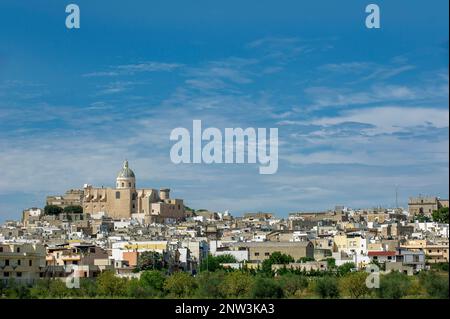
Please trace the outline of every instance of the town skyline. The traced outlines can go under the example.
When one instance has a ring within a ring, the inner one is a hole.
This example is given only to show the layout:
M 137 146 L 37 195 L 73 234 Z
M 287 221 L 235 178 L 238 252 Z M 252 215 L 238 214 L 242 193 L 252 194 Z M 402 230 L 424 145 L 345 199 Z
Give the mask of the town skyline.
M 425 193 L 449 198 L 448 2 L 439 0 L 435 6 L 427 6 L 418 1 L 379 1 L 382 17 L 381 29 L 366 29 L 366 4 L 288 1 L 284 4 L 229 1 L 211 6 L 206 0 L 187 5 L 186 1 L 175 1 L 178 13 L 168 3 L 155 6 L 142 0 L 126 8 L 111 1 L 80 1 L 81 28 L 70 30 L 65 27 L 66 8 L 47 0 L 32 4 L 5 0 L 0 5 L 0 61 L 0 165 L 5 171 L 0 181 L 0 220 L 14 217 L 27 207 L 39 205 L 46 196 L 85 184 L 112 185 L 111 175 L 124 158 L 128 158 L 139 174 L 140 185 L 169 185 L 194 207 L 235 211 L 272 211 L 282 215 L 299 209 L 322 210 L 341 203 L 354 207 L 394 205 L 397 186 L 400 203 L 406 205 L 407 197 Z M 170 159 L 170 132 L 177 127 L 190 127 L 193 120 L 201 120 L 205 127 L 278 128 L 279 146 L 277 174 L 261 176 L 254 164 L 174 164 Z
M 384 209 L 396 209 L 400 208 L 407 211 L 408 202 L 398 198 L 398 188 L 397 186 L 395 195 L 394 204 L 388 205 L 375 205 L 363 207 L 353 207 L 344 203 L 336 203 L 334 206 L 322 209 L 312 210 L 303 209 L 299 208 L 298 210 L 281 213 L 271 211 L 251 210 L 239 211 L 235 212 L 228 209 L 221 210 L 213 209 L 206 207 L 193 207 L 185 202 L 185 206 L 195 210 L 200 210 L 222 213 L 227 211 L 234 216 L 238 217 L 248 213 L 270 213 L 279 218 L 288 218 L 290 214 L 301 213 L 312 213 L 332 211 L 334 210 L 336 206 L 340 206 L 355 210 L 359 210 L 379 208 Z M 64 196 L 65 192 L 79 191 L 84 192 L 90 188 L 95 187 L 99 187 L 103 189 L 111 188 L 115 184 L 105 185 L 99 185 L 88 183 L 86 183 L 80 188 L 73 187 L 60 192 L 57 194 L 47 194 L 43 200 L 42 198 L 42 204 L 27 207 L 23 207 L 21 212 L 18 212 L 16 218 L 10 218 L 10 220 L 17 220 L 22 218 L 22 211 L 23 211 L 31 208 L 34 209 L 43 209 L 48 203 L 48 198 L 54 196 Z M 436 197 L 442 199 L 447 199 L 438 195 L 434 195 L 421 193 L 422 194 L 411 195 L 407 197 L 408 199 L 414 197 Z M 2 214 L 0 214 L 0 223 L 9 219 L 7 218 L 2 219 Z M 129 161 L 125 160 L 123 164 L 124 165 L 128 166 Z M 145 185 L 140 185 L 138 182 L 134 187 L 147 186 Z M 160 189 L 164 190 L 167 188 L 161 187 L 157 187 L 156 190 Z M 83 206 L 81 202 L 79 206 Z M 139 180 L 137 176 L 137 181 Z

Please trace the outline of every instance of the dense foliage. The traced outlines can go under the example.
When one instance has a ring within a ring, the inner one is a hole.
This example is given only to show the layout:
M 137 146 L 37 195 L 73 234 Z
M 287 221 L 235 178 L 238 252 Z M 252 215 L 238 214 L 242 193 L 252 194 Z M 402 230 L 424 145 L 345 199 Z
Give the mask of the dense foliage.
M 267 264 L 287 263 L 293 259 L 289 256 L 275 252 L 261 269 L 246 269 L 234 270 L 213 266 L 235 261 L 231 256 L 213 257 L 208 270 L 204 270 L 194 276 L 186 272 L 176 272 L 170 275 L 163 266 L 162 254 L 142 254 L 138 264 L 142 270 L 136 278 L 128 279 L 115 276 L 113 272 L 105 271 L 96 278 L 81 278 L 79 289 L 69 289 L 63 279 L 40 279 L 32 285 L 17 284 L 13 279 L 6 283 L 0 281 L 0 298 L 259 298 L 385 298 L 389 299 L 408 298 L 449 298 L 449 288 L 448 265 L 435 270 L 423 271 L 417 275 L 411 276 L 397 272 L 381 275 L 379 289 L 369 289 L 366 285 L 367 272 L 355 271 L 353 262 L 337 267 L 331 262 L 334 267 L 327 271 L 302 271 L 285 269 L 275 274 L 268 270 Z

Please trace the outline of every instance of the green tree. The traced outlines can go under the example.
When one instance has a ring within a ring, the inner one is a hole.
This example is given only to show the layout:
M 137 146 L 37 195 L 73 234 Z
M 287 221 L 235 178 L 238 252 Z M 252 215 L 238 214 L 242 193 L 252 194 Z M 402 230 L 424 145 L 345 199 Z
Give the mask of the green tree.
M 316 260 L 312 257 L 302 257 L 296 261 L 298 262 L 296 263 L 303 263 L 311 261 L 315 261 Z
M 89 297 L 93 298 L 93 297 L 97 296 L 97 282 L 95 278 L 80 278 L 80 289 L 76 289 L 81 297 Z
M 427 216 L 422 212 L 421 212 L 415 216 L 414 219 L 415 220 L 422 223 L 423 222 L 430 222 L 431 220 L 432 219 L 428 216 Z
M 49 281 L 49 286 L 48 291 L 49 297 L 54 298 L 68 298 L 72 296 L 73 290 L 68 288 L 66 284 L 65 280 L 57 279 L 53 279 Z
M 150 270 L 152 271 L 145 271 L 141 274 L 140 279 L 140 283 L 144 288 L 148 295 L 160 295 L 163 293 L 163 289 L 166 278 L 162 272 L 154 270 Z
M 234 256 L 230 254 L 226 254 L 222 255 L 216 256 L 217 261 L 220 263 L 236 263 L 238 262 Z
M 399 272 L 392 272 L 388 274 L 381 276 L 380 281 L 380 288 L 377 290 L 379 297 L 387 299 L 400 299 L 406 295 L 410 287 L 410 281 L 407 275 Z
M 126 279 L 120 278 L 115 276 L 113 272 L 109 271 L 104 271 L 97 279 L 97 287 L 98 295 L 111 297 L 112 296 L 124 296 L 126 293 Z
M 200 270 L 203 271 L 209 271 L 213 272 L 219 269 L 220 268 L 220 264 L 217 258 L 210 254 L 207 254 L 209 255 L 205 258 L 203 258 L 200 266 Z
M 419 279 L 421 286 L 425 287 L 428 295 L 433 298 L 445 299 L 449 299 L 449 278 L 448 274 L 439 274 L 433 270 L 428 272 L 423 272 L 419 275 Z
M 339 290 L 339 285 L 338 281 L 336 277 L 326 276 L 319 278 L 316 279 L 315 292 L 322 298 L 339 298 L 340 295 Z
M 77 205 L 73 205 L 71 206 L 66 206 L 63 210 L 64 213 L 73 214 L 83 214 L 83 208 L 81 206 Z
M 164 267 L 164 260 L 163 255 L 157 252 L 151 251 L 145 251 L 140 254 L 138 258 L 137 265 L 135 271 L 137 272 L 145 270 L 162 270 Z
M 262 264 L 262 268 L 263 272 L 268 273 L 272 273 L 272 265 L 277 264 L 288 264 L 292 262 L 294 262 L 294 258 L 292 256 L 278 252 L 273 252 L 268 259 L 264 260 Z
M 192 276 L 184 272 L 177 272 L 167 278 L 164 284 L 164 289 L 170 294 L 176 297 L 189 297 L 193 295 L 195 291 L 196 287 L 196 282 Z
M 348 262 L 343 264 L 342 265 L 337 267 L 337 271 L 339 275 L 344 276 L 348 274 L 356 267 L 354 263 L 352 262 Z
M 23 284 L 17 282 L 13 279 L 10 279 L 5 290 L 5 296 L 9 299 L 26 299 L 30 298 L 30 292 L 29 287 Z
M 149 296 L 145 287 L 141 284 L 139 280 L 135 278 L 134 278 L 130 280 L 129 280 L 126 285 L 126 295 L 129 297 L 137 299 L 142 299 Z
M 361 298 L 369 294 L 370 294 L 370 290 L 366 284 L 366 279 L 368 274 L 364 272 L 357 272 L 351 273 L 343 277 L 340 281 L 341 287 L 343 292 L 348 296 L 355 299 Z
M 203 271 L 209 271 L 213 272 L 217 270 L 222 268 L 221 265 L 223 263 L 236 263 L 237 261 L 235 257 L 229 254 L 221 255 L 217 256 L 213 256 L 210 254 L 208 254 L 207 258 L 204 258 L 200 266 L 200 270 Z
M 63 211 L 64 210 L 60 207 L 55 205 L 46 205 L 44 208 L 44 214 L 47 215 L 58 215 L 62 213 Z
M 253 277 L 245 272 L 239 271 L 232 271 L 234 272 L 227 273 L 223 282 L 221 286 L 222 294 L 230 298 L 234 297 L 239 298 L 247 297 L 249 295 L 252 285 L 253 281 Z
M 214 272 L 202 272 L 196 277 L 196 281 L 198 286 L 196 296 L 200 298 L 214 298 L 218 299 L 226 297 L 225 296 L 221 287 L 224 281 L 226 274 L 224 271 L 219 270 Z
M 328 269 L 332 269 L 336 268 L 336 262 L 335 258 L 329 257 L 331 258 L 327 258 L 327 260 L 326 258 L 327 264 Z
M 284 294 L 283 290 L 279 283 L 272 278 L 265 277 L 261 276 L 258 276 L 255 281 L 251 290 L 251 294 L 252 298 L 259 299 L 278 299 L 283 298 Z
M 307 278 L 304 276 L 291 273 L 287 273 L 277 278 L 279 281 L 282 288 L 283 288 L 284 294 L 287 297 L 295 296 L 298 292 L 302 293 L 308 286 L 309 283 Z
M 442 207 L 437 210 L 433 211 L 432 215 L 433 221 L 441 223 L 449 223 L 449 208 L 447 207 Z

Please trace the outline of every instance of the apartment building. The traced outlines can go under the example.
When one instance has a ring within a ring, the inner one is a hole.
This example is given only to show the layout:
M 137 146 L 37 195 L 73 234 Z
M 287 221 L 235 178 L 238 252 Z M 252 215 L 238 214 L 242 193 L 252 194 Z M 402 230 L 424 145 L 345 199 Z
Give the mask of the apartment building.
M 46 250 L 44 246 L 40 244 L 22 243 L 0 243 L 0 281 L 8 281 L 11 279 L 26 283 L 30 283 L 41 277 L 46 265 Z

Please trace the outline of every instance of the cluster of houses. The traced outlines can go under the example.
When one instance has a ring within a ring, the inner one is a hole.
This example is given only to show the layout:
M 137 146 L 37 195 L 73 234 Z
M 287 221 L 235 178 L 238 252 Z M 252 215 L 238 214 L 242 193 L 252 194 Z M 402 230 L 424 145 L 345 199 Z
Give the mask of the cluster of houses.
M 293 262 L 286 265 L 273 265 L 273 270 L 285 267 L 307 271 L 327 271 L 331 265 L 338 266 L 350 263 L 360 270 L 374 263 L 386 272 L 397 270 L 411 275 L 425 269 L 434 263 L 448 263 L 449 223 L 429 222 L 435 209 L 448 208 L 448 201 L 435 197 L 418 197 L 410 199 L 408 209 L 354 209 L 338 206 L 329 211 L 309 213 L 303 212 L 293 213 L 282 219 L 270 213 L 248 213 L 236 218 L 228 212 L 221 213 L 203 210 L 193 211 L 184 206 L 183 200 L 170 198 L 168 189 L 137 189 L 135 175 L 126 160 L 117 177 L 115 188 L 95 188 L 87 184 L 83 189 L 67 191 L 64 196 L 47 196 L 46 209 L 32 208 L 25 210 L 21 221 L 6 221 L 0 228 L 0 281 L 13 280 L 27 282 L 32 282 L 39 278 L 65 278 L 74 275 L 91 278 L 106 270 L 114 271 L 117 276 L 139 277 L 138 267 L 139 257 L 146 252 L 158 252 L 168 272 L 183 271 L 195 274 L 199 271 L 202 261 L 210 256 L 231 255 L 234 261 L 223 266 L 235 268 L 257 268 L 276 251 L 291 256 Z
M 269 213 L 248 213 L 241 217 L 235 217 L 230 214 L 205 211 L 192 212 L 191 216 L 175 223 L 157 223 L 147 224 L 135 219 L 114 219 L 103 214 L 84 215 L 75 220 L 64 215 L 60 218 L 45 215 L 43 210 L 35 208 L 25 211 L 23 221 L 7 221 L 0 228 L 0 280 L 12 279 L 30 282 L 39 278 L 66 278 L 76 270 L 79 277 L 95 277 L 105 270 L 114 271 L 117 276 L 138 276 L 135 270 L 141 253 L 149 251 L 157 252 L 163 257 L 169 272 L 184 271 L 196 274 L 202 261 L 210 256 L 231 255 L 236 261 L 224 266 L 236 268 L 246 267 L 256 268 L 275 251 L 292 256 L 293 262 L 287 265 L 273 265 L 274 270 L 285 267 L 307 271 L 327 271 L 332 258 L 336 267 L 351 262 L 356 269 L 363 269 L 370 264 L 376 264 L 387 272 L 394 270 L 401 271 L 411 275 L 425 269 L 434 263 L 448 263 L 449 225 L 432 222 L 418 222 L 408 212 L 401 209 L 386 209 L 356 210 L 340 207 L 330 211 L 313 213 L 295 213 L 281 219 Z

